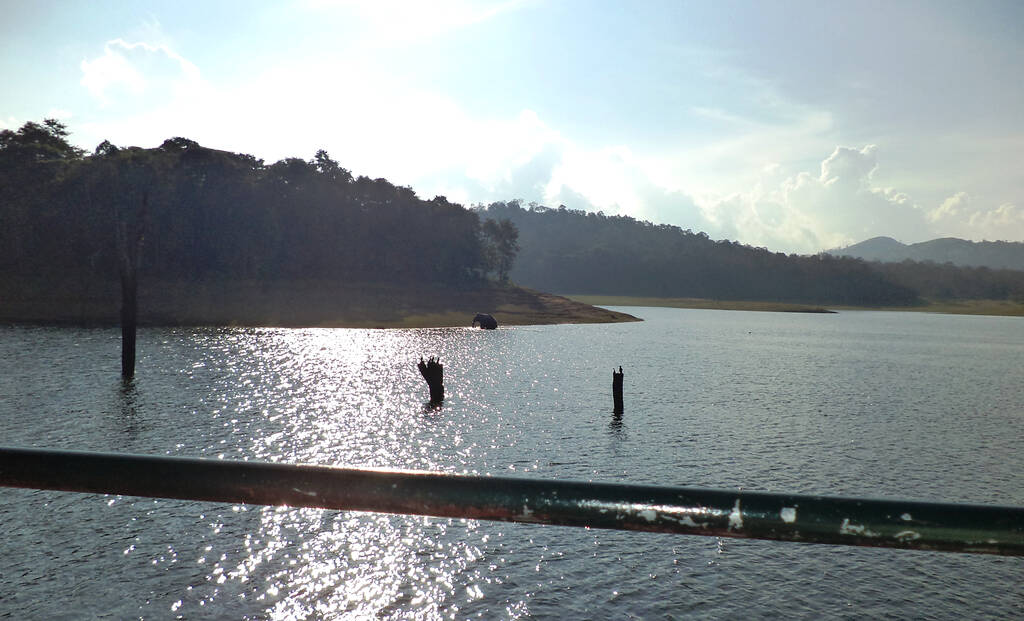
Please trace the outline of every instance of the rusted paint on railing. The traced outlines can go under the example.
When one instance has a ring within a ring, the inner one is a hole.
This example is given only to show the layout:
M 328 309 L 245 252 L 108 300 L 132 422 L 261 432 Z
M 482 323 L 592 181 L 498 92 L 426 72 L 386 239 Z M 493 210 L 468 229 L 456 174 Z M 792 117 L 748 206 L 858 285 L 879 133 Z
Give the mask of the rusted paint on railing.
M 0 447 L 0 486 L 220 502 L 378 512 L 641 531 L 877 547 L 1024 556 L 1024 508 L 1014 507 L 798 495 L 688 488 L 457 475 L 426 472 L 353 469 L 322 466 Z

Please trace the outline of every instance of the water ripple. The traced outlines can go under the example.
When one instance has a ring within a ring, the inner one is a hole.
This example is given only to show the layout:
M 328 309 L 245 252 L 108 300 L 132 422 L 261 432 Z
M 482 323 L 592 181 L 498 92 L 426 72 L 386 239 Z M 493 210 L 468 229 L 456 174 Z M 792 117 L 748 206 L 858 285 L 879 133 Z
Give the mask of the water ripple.
M 641 309 L 646 323 L 477 330 L 142 329 L 138 377 L 127 386 L 118 380 L 118 332 L 104 329 L 0 328 L 1 438 L 13 445 L 536 477 L 1024 504 L 1024 459 L 1020 452 L 1024 336 L 1016 320 L 868 313 L 825 316 Z M 0 614 L 29 617 L 202 618 L 546 618 L 815 617 L 992 618 L 1024 615 L 1019 588 L 1020 560 L 533 526 L 448 519 L 101 496 L 0 489 L 0 520 L 7 526 L 0 554 Z M 445 366 L 446 401 L 433 409 L 415 362 L 436 355 Z M 612 416 L 609 372 L 621 364 L 626 370 L 626 412 Z

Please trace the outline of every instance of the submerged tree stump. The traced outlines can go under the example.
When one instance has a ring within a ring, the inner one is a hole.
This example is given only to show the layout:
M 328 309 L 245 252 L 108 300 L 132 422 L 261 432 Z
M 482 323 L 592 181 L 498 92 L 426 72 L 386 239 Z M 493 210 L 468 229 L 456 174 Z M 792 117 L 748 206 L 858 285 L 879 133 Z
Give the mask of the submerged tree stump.
M 621 366 L 620 366 L 617 373 L 613 368 L 613 381 L 612 385 L 614 408 L 614 413 L 622 415 L 623 411 L 623 380 L 624 374 Z
M 138 270 L 143 239 L 144 224 L 148 209 L 148 192 L 144 191 L 141 198 L 141 207 L 132 221 L 123 213 L 115 199 L 114 206 L 116 239 L 117 243 L 122 296 L 120 315 L 122 338 L 121 373 L 123 380 L 128 381 L 134 377 L 136 358 L 136 351 Z
M 421 356 L 418 366 L 420 373 L 428 384 L 430 395 L 430 403 L 432 406 L 441 404 L 444 398 L 443 371 L 443 367 L 437 358 L 432 357 L 425 363 Z
M 121 369 L 122 379 L 130 380 L 134 377 L 136 357 L 137 299 L 137 279 L 135 269 L 122 272 L 121 277 L 122 299 L 120 317 L 122 336 Z

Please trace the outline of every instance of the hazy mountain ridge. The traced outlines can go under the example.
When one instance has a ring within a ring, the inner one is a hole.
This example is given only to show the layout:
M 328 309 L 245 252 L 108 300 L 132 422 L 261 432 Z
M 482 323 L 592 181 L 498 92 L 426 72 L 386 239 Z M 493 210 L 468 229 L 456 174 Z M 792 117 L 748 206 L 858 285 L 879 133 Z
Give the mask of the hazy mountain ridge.
M 1007 269 L 1024 271 L 1024 242 L 990 241 L 975 242 L 956 238 L 940 238 L 913 244 L 904 244 L 889 237 L 876 237 L 847 247 L 828 250 L 827 253 L 836 256 L 849 256 L 870 261 L 893 262 L 900 262 L 908 259 L 920 262 L 930 261 L 941 264 L 948 262 L 958 266 L 973 267 L 987 267 L 993 269 Z

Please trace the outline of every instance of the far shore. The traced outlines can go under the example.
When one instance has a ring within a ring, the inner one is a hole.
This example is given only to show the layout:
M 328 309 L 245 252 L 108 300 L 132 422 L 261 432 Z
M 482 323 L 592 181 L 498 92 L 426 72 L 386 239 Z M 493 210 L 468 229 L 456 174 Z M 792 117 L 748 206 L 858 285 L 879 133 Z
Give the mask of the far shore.
M 897 307 L 837 306 L 822 306 L 776 302 L 717 300 L 694 298 L 668 298 L 572 294 L 562 294 L 569 298 L 587 304 L 598 306 L 640 306 L 697 309 L 734 310 L 777 312 L 828 313 L 846 310 L 869 310 L 1007 316 L 1024 316 L 1024 302 L 1018 302 L 1002 300 L 959 300 L 929 301 L 919 306 Z
M 561 297 L 510 285 L 489 284 L 473 287 L 409 284 L 345 283 L 322 281 L 239 282 L 235 281 L 169 282 L 141 282 L 139 296 L 139 325 L 180 326 L 310 327 L 359 328 L 425 328 L 470 326 L 476 313 L 491 313 L 501 326 L 640 321 L 633 316 Z M 117 282 L 14 283 L 0 281 L 0 322 L 58 325 L 115 325 L 119 324 L 120 290 Z

